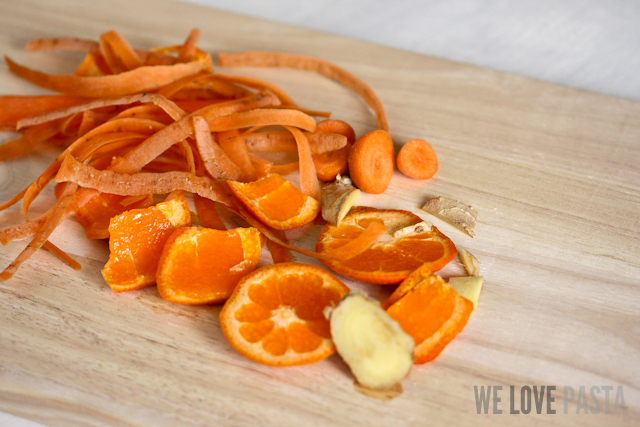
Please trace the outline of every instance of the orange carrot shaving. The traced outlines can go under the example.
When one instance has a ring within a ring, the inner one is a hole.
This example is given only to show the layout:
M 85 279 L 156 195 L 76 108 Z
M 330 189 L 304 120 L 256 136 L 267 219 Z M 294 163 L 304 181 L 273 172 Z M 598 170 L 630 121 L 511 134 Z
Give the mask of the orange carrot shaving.
M 292 260 L 288 249 L 272 240 L 267 239 L 267 247 L 272 257 L 273 263 L 291 262 Z M 285 242 L 287 241 L 284 232 L 279 230 L 274 230 L 273 232 L 275 236 Z
M 297 105 L 291 96 L 281 88 L 274 84 L 261 79 L 243 76 L 225 75 L 217 74 L 217 77 L 230 82 L 236 83 L 263 91 L 269 91 L 275 94 L 281 102 L 282 105 L 290 107 L 297 107 Z
M 115 75 L 88 77 L 69 75 L 51 75 L 27 68 L 16 63 L 9 58 L 5 56 L 5 60 L 13 73 L 34 84 L 54 91 L 71 95 L 90 97 L 112 97 L 128 95 L 133 93 L 153 90 L 166 85 L 188 75 L 194 74 L 202 70 L 211 70 L 211 61 L 209 56 L 205 60 L 171 65 L 144 66 Z
M 297 69 L 315 71 L 351 89 L 363 98 L 363 99 L 375 112 L 379 129 L 388 131 L 387 117 L 382 104 L 375 92 L 365 83 L 360 79 L 346 70 L 328 61 L 313 57 L 296 54 L 276 52 L 255 51 L 253 52 L 227 53 L 219 53 L 218 58 L 221 66 L 226 67 L 254 66 L 259 67 L 287 67 Z
M 2 161 L 17 157 L 27 152 L 35 147 L 42 142 L 56 135 L 59 131 L 61 120 L 55 122 L 45 123 L 26 130 L 22 135 L 15 139 L 0 145 L 0 161 Z
M 231 204 L 230 197 L 219 183 L 205 177 L 197 177 L 190 173 L 184 172 L 146 173 L 142 172 L 132 175 L 115 173 L 111 171 L 101 171 L 80 163 L 69 154 L 64 160 L 54 182 L 73 182 L 83 187 L 95 189 L 101 192 L 126 196 L 135 196 L 153 194 L 167 194 L 175 190 L 182 190 L 196 194 L 227 205 Z
M 242 139 L 238 137 L 239 132 L 235 129 L 231 129 L 217 134 L 219 146 L 232 163 L 236 165 L 239 174 L 238 181 L 247 182 L 255 181 L 258 177 L 247 148 Z
M 102 99 L 79 105 L 73 106 L 63 110 L 59 110 L 41 115 L 29 117 L 22 119 L 17 122 L 17 130 L 24 127 L 36 125 L 74 114 L 103 107 L 117 105 L 126 105 L 138 102 L 143 103 L 152 103 L 160 107 L 170 115 L 175 121 L 187 114 L 173 102 L 160 95 L 154 94 L 138 94 L 108 99 Z
M 49 51 L 55 50 L 64 51 L 83 51 L 90 52 L 99 50 L 99 46 L 97 42 L 91 40 L 87 40 L 76 38 L 43 38 L 39 39 L 29 40 L 25 46 L 25 50 L 30 52 Z
M 421 139 L 412 139 L 405 144 L 400 150 L 397 157 L 397 165 L 399 170 L 404 174 L 409 177 L 416 179 L 424 180 L 432 178 L 436 173 L 438 169 L 438 162 L 436 152 L 429 143 Z
M 241 136 L 250 151 L 261 152 L 297 152 L 297 147 L 294 136 L 289 132 L 276 131 L 272 132 L 256 132 L 246 133 Z M 347 145 L 347 137 L 334 133 L 327 133 L 315 132 L 313 133 L 305 133 L 309 143 L 312 155 L 320 154 L 335 150 L 341 149 Z
M 185 139 L 193 134 L 193 128 L 190 116 L 185 117 L 161 130 L 150 137 L 143 143 L 128 153 L 114 165 L 113 170 L 119 173 L 133 173 L 139 170 L 173 145 Z M 265 94 L 258 94 L 253 97 L 213 104 L 195 112 L 191 115 L 200 115 L 209 120 L 213 120 L 218 116 L 248 109 L 257 108 L 277 102 L 273 95 Z
M 298 153 L 300 168 L 300 181 L 301 191 L 305 194 L 311 196 L 317 200 L 321 200 L 321 193 L 320 186 L 313 161 L 310 147 L 307 139 L 303 132 L 296 128 L 289 126 L 283 126 L 292 133 L 296 141 L 298 148 Z
M 194 194 L 194 204 L 202 226 L 208 228 L 220 230 L 226 230 L 227 228 L 220 216 L 216 208 L 216 202 L 204 197 Z
M 193 116 L 192 119 L 197 147 L 203 160 L 205 168 L 212 178 L 216 179 L 235 180 L 239 180 L 242 174 L 237 165 L 228 157 L 223 148 L 214 142 L 211 133 L 208 123 L 202 116 Z
M 5 281 L 11 278 L 17 270 L 21 264 L 25 261 L 43 245 L 57 226 L 63 219 L 63 215 L 67 207 L 71 201 L 78 186 L 75 184 L 69 184 L 65 190 L 61 198 L 57 201 L 52 213 L 37 233 L 34 238 L 12 263 L 0 273 L 0 281 Z
M 178 54 L 179 59 L 183 62 L 188 62 L 194 60 L 196 56 L 196 52 L 198 43 L 200 38 L 200 30 L 195 27 L 190 33 L 184 43 L 179 49 Z
M 118 64 L 118 69 L 125 71 L 129 71 L 142 66 L 143 64 L 140 58 L 128 42 L 116 31 L 112 30 L 102 34 L 100 37 L 100 48 L 102 52 L 103 46 L 108 46 L 109 50 L 114 54 Z
M 291 126 L 303 129 L 309 131 L 315 131 L 316 122 L 314 118 L 296 110 L 263 108 L 254 110 L 235 113 L 223 116 L 219 116 L 209 120 L 209 124 L 212 131 L 218 132 L 254 126 Z
M 64 262 L 76 270 L 81 270 L 81 265 L 67 254 L 49 241 L 46 241 L 41 248 L 46 250 L 51 253 Z
M 87 98 L 63 95 L 16 96 L 0 96 L 0 130 L 5 129 L 15 129 L 18 121 L 26 117 L 39 115 L 85 103 L 91 100 Z

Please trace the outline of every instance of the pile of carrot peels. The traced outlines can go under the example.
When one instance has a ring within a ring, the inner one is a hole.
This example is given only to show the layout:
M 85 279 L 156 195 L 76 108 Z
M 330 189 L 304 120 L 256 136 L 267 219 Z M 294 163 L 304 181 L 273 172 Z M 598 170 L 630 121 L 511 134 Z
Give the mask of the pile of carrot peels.
M 102 34 L 98 41 L 62 38 L 32 40 L 25 45 L 28 52 L 66 50 L 86 52 L 85 57 L 72 75 L 52 75 L 25 67 L 5 56 L 10 71 L 28 81 L 60 95 L 0 96 L 0 129 L 22 132 L 19 137 L 0 146 L 0 161 L 18 157 L 44 142 L 62 146 L 62 152 L 38 178 L 9 200 L 0 205 L 1 211 L 21 201 L 25 223 L 0 229 L 0 241 L 4 246 L 13 241 L 31 239 L 30 243 L 0 275 L 0 280 L 10 279 L 21 264 L 40 248 L 48 250 L 76 269 L 80 265 L 48 240 L 58 224 L 74 215 L 86 226 L 88 237 L 109 237 L 105 230 L 90 230 L 82 219 L 96 204 L 123 211 L 147 200 L 152 195 L 168 195 L 167 200 L 189 193 L 195 195 L 197 214 L 211 223 L 220 223 L 215 206 L 222 207 L 243 218 L 266 236 L 275 259 L 288 261 L 287 249 L 322 259 L 357 255 L 367 248 L 383 230 L 375 227 L 338 254 L 320 254 L 290 245 L 283 234 L 263 224 L 229 194 L 225 181 L 250 182 L 273 173 L 288 173 L 299 170 L 301 192 L 320 201 L 321 183 L 315 170 L 319 155 L 340 150 L 348 145 L 345 135 L 316 131 L 316 117 L 328 117 L 329 113 L 303 109 L 283 89 L 260 79 L 219 74 L 214 71 L 211 56 L 198 48 L 200 32 L 195 28 L 181 45 L 142 50 L 134 49 L 116 30 Z M 380 129 L 386 133 L 388 124 L 382 104 L 371 88 L 351 73 L 322 59 L 278 52 L 219 53 L 220 66 L 281 66 L 315 71 L 352 89 L 372 108 Z M 51 181 L 56 182 L 57 201 L 42 215 L 29 218 L 29 207 Z M 297 152 L 298 161 L 280 165 L 260 159 L 254 151 Z

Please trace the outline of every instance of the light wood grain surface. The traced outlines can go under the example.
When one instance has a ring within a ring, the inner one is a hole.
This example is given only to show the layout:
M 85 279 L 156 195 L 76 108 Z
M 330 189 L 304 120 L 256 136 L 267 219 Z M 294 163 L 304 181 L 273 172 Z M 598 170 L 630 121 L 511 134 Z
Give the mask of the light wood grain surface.
M 23 64 L 54 72 L 71 71 L 79 56 L 70 54 L 27 54 L 21 50 L 28 38 L 55 36 L 97 38 L 102 31 L 117 29 L 139 48 L 179 43 L 194 25 L 202 29 L 202 47 L 209 52 L 268 49 L 316 55 L 339 64 L 367 81 L 378 93 L 387 110 L 392 135 L 397 147 L 414 136 L 429 140 L 437 150 L 441 166 L 437 176 L 428 182 L 413 181 L 397 172 L 386 194 L 363 197 L 359 204 L 410 210 L 433 222 L 456 242 L 478 256 L 485 282 L 478 307 L 467 326 L 435 362 L 416 367 L 405 381 L 403 396 L 384 404 L 355 392 L 349 371 L 337 355 L 311 366 L 277 369 L 249 362 L 229 347 L 219 329 L 219 307 L 188 307 L 164 302 L 152 288 L 116 296 L 99 276 L 109 252 L 105 242 L 86 241 L 79 223 L 69 220 L 50 239 L 84 264 L 79 274 L 41 250 L 10 281 L 0 283 L 0 410 L 52 426 L 155 426 L 264 425 L 283 426 L 366 425 L 370 426 L 473 425 L 637 425 L 640 421 L 640 318 L 640 232 L 640 104 L 365 43 L 165 0 L 76 2 L 35 0 L 0 4 L 0 51 Z M 374 129 L 374 117 L 354 94 L 321 77 L 297 71 L 240 69 L 232 72 L 263 77 L 284 86 L 303 107 L 333 111 L 333 116 L 352 123 L 358 134 Z M 576 415 L 575 400 L 563 415 L 562 386 L 595 386 L 623 386 L 627 414 Z M 426 199 L 439 194 L 471 203 L 479 212 L 476 240 L 417 210 Z M 0 200 L 6 200 L 21 189 L 51 161 L 57 150 L 44 147 L 31 154 L 0 165 Z M 509 415 L 508 386 L 556 385 L 556 415 Z M 502 414 L 477 415 L 473 386 L 502 385 Z M 0 67 L 0 94 L 45 93 L 19 80 Z M 312 227 L 289 235 L 303 246 L 313 249 L 318 230 Z M 25 245 L 16 242 L 0 250 L 0 261 L 4 267 Z M 22 221 L 19 208 L 0 213 L 1 226 Z M 365 288 L 380 299 L 390 291 L 343 280 L 352 287 Z M 49 194 L 33 206 L 34 215 L 44 210 L 53 197 Z M 441 272 L 446 276 L 462 274 L 457 260 Z M 300 262 L 316 263 L 299 255 Z

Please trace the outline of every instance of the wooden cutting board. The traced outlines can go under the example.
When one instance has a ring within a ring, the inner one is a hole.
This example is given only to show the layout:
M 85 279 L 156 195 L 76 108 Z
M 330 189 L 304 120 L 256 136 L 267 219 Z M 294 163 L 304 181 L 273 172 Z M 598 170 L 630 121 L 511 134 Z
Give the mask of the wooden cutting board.
M 20 63 L 51 72 L 70 72 L 81 56 L 70 53 L 26 53 L 21 50 L 29 38 L 63 36 L 97 39 L 100 33 L 115 28 L 139 48 L 181 43 L 193 26 L 202 29 L 202 47 L 210 52 L 265 49 L 315 55 L 337 63 L 365 80 L 378 93 L 387 110 L 391 134 L 398 148 L 411 137 L 428 139 L 439 154 L 440 171 L 430 182 L 413 181 L 397 172 L 386 194 L 362 197 L 359 204 L 410 210 L 430 221 L 480 260 L 485 283 L 478 307 L 466 327 L 435 362 L 416 367 L 404 382 L 404 394 L 385 403 L 357 393 L 347 366 L 336 356 L 310 366 L 277 369 L 253 363 L 231 349 L 219 330 L 218 307 L 188 307 L 164 302 L 153 288 L 115 295 L 99 275 L 109 253 L 106 242 L 86 241 L 79 223 L 69 220 L 50 239 L 81 262 L 83 270 L 76 272 L 41 250 L 10 281 L 0 283 L 0 410 L 55 426 L 309 426 L 536 425 L 542 422 L 559 425 L 637 425 L 640 421 L 640 247 L 640 104 L 392 49 L 167 0 L 119 1 L 26 0 L 0 3 L 0 51 Z M 318 75 L 299 71 L 240 69 L 232 72 L 266 78 L 286 88 L 303 107 L 333 112 L 333 117 L 351 122 L 359 135 L 375 128 L 374 116 L 353 93 Z M 44 147 L 24 157 L 0 164 L 0 200 L 5 201 L 23 188 L 49 164 L 57 149 Z M 418 209 L 430 197 L 439 195 L 458 199 L 474 206 L 479 212 L 476 240 Z M 509 415 L 510 386 L 514 386 L 516 408 L 520 410 L 522 386 L 555 386 L 555 413 Z M 501 413 L 478 414 L 474 387 L 500 386 Z M 0 94 L 34 94 L 46 92 L 14 77 L 3 64 L 0 68 Z M 605 414 L 604 386 L 613 386 L 608 407 L 612 413 L 618 385 L 622 387 L 626 413 Z M 585 415 L 577 400 L 581 385 L 585 388 L 590 407 L 596 408 L 589 391 L 596 385 L 600 413 Z M 290 233 L 300 246 L 313 249 L 318 230 L 312 227 L 304 233 Z M 2 269 L 25 247 L 20 241 L 0 250 Z M 0 214 L 1 226 L 21 222 L 21 209 L 14 207 Z M 389 294 L 389 289 L 358 284 L 343 278 L 348 285 L 367 290 L 380 299 Z M 47 208 L 53 199 L 49 192 L 33 206 L 33 216 Z M 446 276 L 463 274 L 457 259 L 442 274 Z M 564 386 L 573 387 L 577 396 L 565 408 Z M 313 260 L 300 256 L 297 260 L 314 264 Z M 1 142 L 12 136 L 3 132 Z

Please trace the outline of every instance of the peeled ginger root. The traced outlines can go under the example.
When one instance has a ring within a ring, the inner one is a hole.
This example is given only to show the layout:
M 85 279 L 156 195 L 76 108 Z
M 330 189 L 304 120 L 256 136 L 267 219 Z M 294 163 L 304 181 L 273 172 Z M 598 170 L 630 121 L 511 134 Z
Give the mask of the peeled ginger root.
M 337 351 L 350 368 L 360 387 L 355 387 L 360 391 L 371 396 L 387 400 L 397 396 L 402 392 L 400 381 L 408 375 L 413 365 L 414 339 L 403 330 L 398 323 L 383 310 L 378 302 L 359 292 L 350 292 L 330 311 L 330 323 L 331 335 Z

